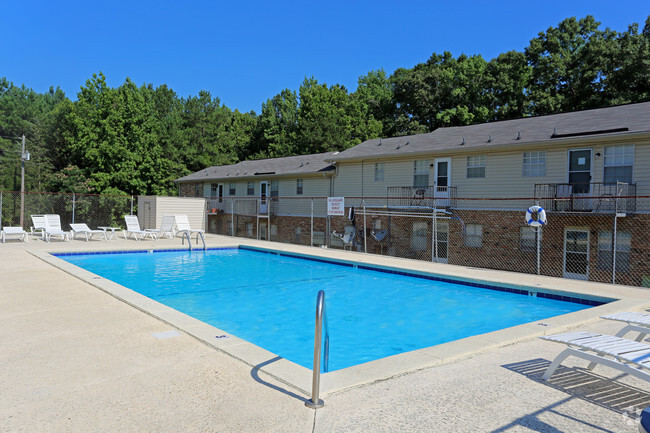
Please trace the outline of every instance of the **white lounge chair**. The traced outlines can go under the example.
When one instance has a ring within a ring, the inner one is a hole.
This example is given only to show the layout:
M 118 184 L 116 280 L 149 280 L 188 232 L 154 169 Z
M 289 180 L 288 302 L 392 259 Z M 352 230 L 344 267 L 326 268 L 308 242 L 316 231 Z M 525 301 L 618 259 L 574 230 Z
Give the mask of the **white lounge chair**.
M 46 215 L 31 215 L 33 226 L 29 229 L 32 235 L 40 234 L 42 239 L 45 240 Z
M 601 316 L 604 319 L 618 321 L 626 323 L 628 324 L 618 332 L 615 336 L 622 337 L 631 332 L 639 332 L 639 336 L 635 340 L 640 343 L 650 332 L 650 314 L 639 312 L 622 312 L 609 315 Z
M 62 241 L 70 241 L 69 232 L 63 231 L 61 227 L 60 216 L 57 214 L 46 214 L 45 217 L 45 227 L 44 232 L 45 240 L 49 243 L 53 235 L 54 236 L 60 236 Z
M 569 347 L 560 353 L 551 364 L 541 379 L 545 381 L 549 379 L 564 359 L 570 356 L 574 356 L 590 361 L 589 370 L 597 364 L 601 364 L 650 382 L 650 345 L 613 336 L 587 332 L 572 332 L 570 333 L 539 337 L 545 340 L 567 344 Z
M 75 239 L 77 234 L 81 234 L 85 236 L 86 241 L 92 238 L 95 234 L 99 234 L 102 237 L 106 236 L 104 230 L 92 230 L 84 223 L 75 223 L 70 225 L 72 232 L 72 239 Z
M 21 242 L 29 242 L 28 233 L 21 227 L 5 227 L 0 233 L 1 242 L 5 244 L 6 236 L 19 236 Z
M 126 240 L 132 234 L 137 241 L 144 239 L 148 236 L 157 241 L 156 230 L 141 230 L 137 216 L 133 215 L 126 215 L 125 217 L 126 229 L 123 233 Z M 141 235 L 140 239 L 137 235 Z
M 155 232 L 158 237 L 168 236 L 170 239 L 174 238 L 176 233 L 175 226 L 175 216 L 171 215 L 167 216 L 162 216 L 161 227 L 160 229 L 148 229 L 148 231 Z
M 175 219 L 177 234 L 182 234 L 186 233 L 190 235 L 196 234 L 196 242 L 198 242 L 199 235 L 204 236 L 204 231 L 200 229 L 192 229 L 190 225 L 189 220 L 187 215 L 175 215 Z

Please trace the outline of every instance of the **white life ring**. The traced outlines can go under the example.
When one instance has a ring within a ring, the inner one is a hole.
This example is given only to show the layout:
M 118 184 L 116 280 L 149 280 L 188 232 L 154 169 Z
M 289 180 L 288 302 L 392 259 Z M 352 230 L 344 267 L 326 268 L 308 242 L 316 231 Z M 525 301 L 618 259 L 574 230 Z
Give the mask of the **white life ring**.
M 546 225 L 547 221 L 545 212 L 543 208 L 539 206 L 531 206 L 526 212 L 525 218 L 526 224 L 532 227 L 538 227 Z M 532 216 L 533 213 L 537 213 L 537 220 L 533 219 Z

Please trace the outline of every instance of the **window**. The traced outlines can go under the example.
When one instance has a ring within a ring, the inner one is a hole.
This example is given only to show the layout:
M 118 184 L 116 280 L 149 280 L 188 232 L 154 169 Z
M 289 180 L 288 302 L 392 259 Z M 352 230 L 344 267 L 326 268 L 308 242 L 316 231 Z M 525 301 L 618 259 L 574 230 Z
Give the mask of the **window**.
M 251 196 L 255 194 L 254 182 L 252 181 L 248 181 L 247 184 L 247 195 Z
M 300 227 L 296 227 L 295 230 L 295 243 L 300 244 L 301 242 L 301 238 L 302 228 Z
M 482 236 L 483 238 L 482 229 L 481 225 L 468 224 L 465 228 L 464 243 L 465 246 L 478 248 L 482 247 Z
M 467 178 L 485 178 L 486 159 L 486 155 L 479 155 L 477 156 L 471 156 L 467 157 Z
M 230 182 L 229 185 L 229 195 L 231 196 L 235 196 L 236 194 L 236 182 Z
M 634 154 L 634 145 L 620 145 L 618 146 L 606 146 L 604 149 L 604 183 L 616 183 L 617 181 L 629 183 L 632 183 L 633 162 Z
M 213 183 L 212 183 L 210 187 L 210 195 L 212 198 L 216 198 L 217 197 L 218 185 L 219 184 Z
M 523 152 L 523 164 L 522 173 L 523 177 L 541 177 L 545 176 L 546 162 L 546 151 L 540 151 L 538 152 Z
M 429 160 L 415 160 L 414 163 L 414 180 L 413 184 L 415 188 L 419 188 L 428 187 L 429 183 Z
M 196 197 L 200 197 L 203 195 L 202 192 L 202 185 L 198 183 L 196 184 L 195 185 L 195 195 Z
M 272 241 L 276 241 L 278 236 L 278 229 L 277 225 L 273 224 L 270 227 L 270 240 Z
M 299 195 L 303 195 L 303 179 L 297 179 L 296 182 L 296 194 Z
M 375 163 L 374 166 L 374 181 L 378 182 L 380 181 L 384 181 L 384 163 L 382 162 L 380 163 Z
M 415 251 L 426 251 L 428 247 L 428 223 L 420 221 L 421 222 L 413 222 L 412 225 L 411 244 L 411 248 Z
M 628 232 L 617 232 L 616 245 L 616 272 L 630 272 L 631 239 L 631 234 Z M 612 231 L 600 231 L 598 241 L 598 269 L 605 270 L 611 270 L 613 262 L 612 239 Z
M 532 229 L 527 226 L 520 228 L 520 251 L 524 251 L 537 252 L 537 237 L 539 236 L 540 242 L 542 238 L 542 232 L 537 230 Z
M 277 197 L 279 196 L 279 181 L 277 180 L 272 180 L 270 183 L 270 197 L 274 198 L 276 199 L 273 199 L 277 201 Z

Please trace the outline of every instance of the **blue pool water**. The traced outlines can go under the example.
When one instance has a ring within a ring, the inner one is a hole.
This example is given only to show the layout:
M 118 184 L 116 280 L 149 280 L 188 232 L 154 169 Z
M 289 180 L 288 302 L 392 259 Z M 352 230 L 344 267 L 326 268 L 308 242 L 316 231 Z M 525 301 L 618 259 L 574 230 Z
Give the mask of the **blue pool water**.
M 154 253 L 59 255 L 63 259 L 257 345 L 298 364 L 311 369 L 313 361 L 313 344 L 316 296 L 319 290 L 325 290 L 330 334 L 330 371 L 401 353 L 584 309 L 587 305 L 439 281 L 245 249 L 223 249 L 203 251 L 178 251 Z

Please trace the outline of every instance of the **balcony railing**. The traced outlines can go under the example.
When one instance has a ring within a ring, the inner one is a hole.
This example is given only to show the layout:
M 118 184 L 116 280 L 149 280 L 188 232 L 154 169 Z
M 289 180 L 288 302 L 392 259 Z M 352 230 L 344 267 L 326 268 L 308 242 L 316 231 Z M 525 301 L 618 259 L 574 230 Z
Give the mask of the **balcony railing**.
M 456 187 L 446 186 L 410 187 L 398 187 L 388 187 L 387 196 L 387 206 L 392 207 L 398 206 L 401 207 L 416 207 L 439 208 L 452 208 L 456 207 L 457 190 Z
M 631 213 L 636 212 L 636 184 L 617 182 L 619 183 L 583 183 L 535 184 L 535 198 L 546 211 L 583 212 L 595 212 L 612 213 L 616 212 Z

